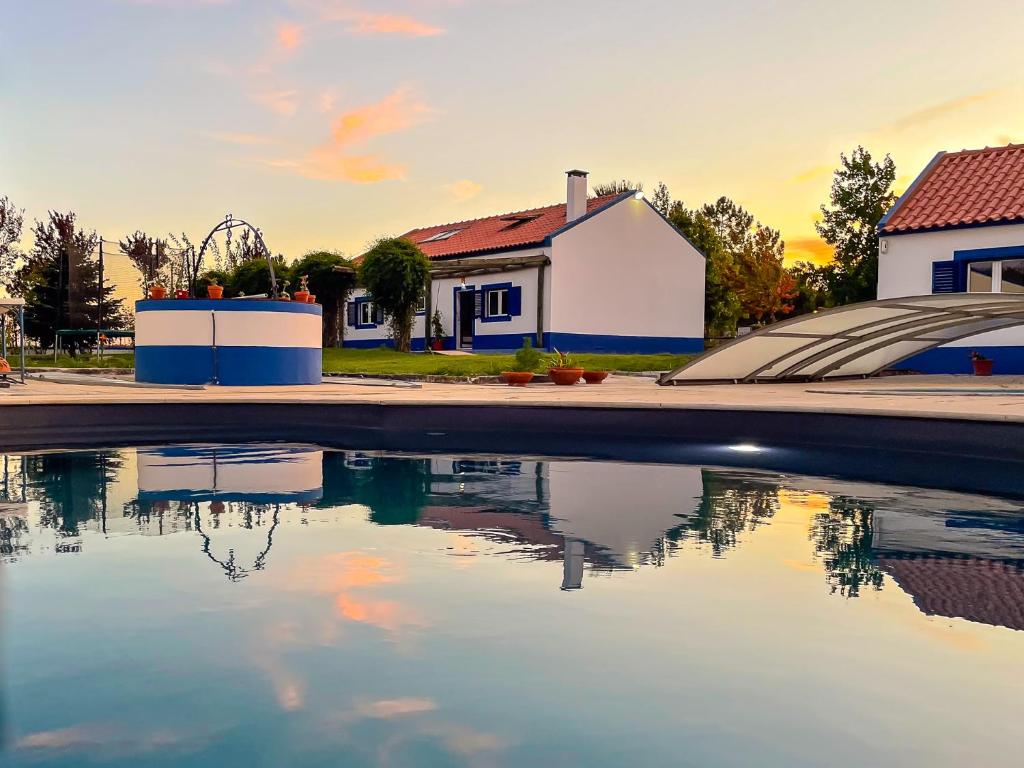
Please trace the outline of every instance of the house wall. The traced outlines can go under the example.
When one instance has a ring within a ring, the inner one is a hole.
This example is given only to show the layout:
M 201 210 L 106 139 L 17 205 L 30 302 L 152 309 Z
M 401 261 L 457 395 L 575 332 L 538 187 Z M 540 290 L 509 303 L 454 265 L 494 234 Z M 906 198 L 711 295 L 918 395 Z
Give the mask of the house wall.
M 932 262 L 953 260 L 955 251 L 1024 245 L 1024 224 L 973 227 L 943 231 L 884 236 L 879 239 L 886 242 L 885 252 L 879 251 L 878 299 L 932 294 Z M 969 354 L 973 349 L 994 359 L 994 373 L 1024 373 L 1024 326 L 985 333 L 959 340 L 913 357 L 893 367 L 930 373 L 969 373 L 971 369 Z
M 705 258 L 645 201 L 628 198 L 586 219 L 552 239 L 551 290 L 550 344 L 569 351 L 636 352 L 700 352 L 703 348 Z
M 522 270 L 470 277 L 466 281 L 466 289 L 478 290 L 485 286 L 510 284 L 521 288 L 521 303 L 519 315 L 505 319 L 476 318 L 474 347 L 477 351 L 518 349 L 522 344 L 523 336 L 534 336 L 537 328 L 537 268 L 528 268 Z M 459 278 L 436 280 L 432 282 L 431 310 L 440 309 L 446 336 L 446 348 L 455 348 L 456 301 L 454 292 L 462 287 Z M 360 348 L 373 348 L 392 345 L 387 325 L 371 328 L 357 328 L 346 324 L 344 335 L 344 346 Z M 532 248 L 473 258 L 505 259 L 548 254 L 546 249 Z M 413 338 L 413 349 L 423 349 L 427 318 L 418 314 L 414 321 Z M 356 289 L 349 300 L 354 301 L 367 294 L 363 289 Z

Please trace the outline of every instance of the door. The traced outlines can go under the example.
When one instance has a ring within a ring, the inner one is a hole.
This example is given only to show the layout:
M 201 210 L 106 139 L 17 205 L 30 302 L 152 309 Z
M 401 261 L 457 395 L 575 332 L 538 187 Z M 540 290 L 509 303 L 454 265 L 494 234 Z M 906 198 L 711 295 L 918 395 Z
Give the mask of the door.
M 458 349 L 472 349 L 473 341 L 475 326 L 476 298 L 476 291 L 470 290 L 458 292 Z

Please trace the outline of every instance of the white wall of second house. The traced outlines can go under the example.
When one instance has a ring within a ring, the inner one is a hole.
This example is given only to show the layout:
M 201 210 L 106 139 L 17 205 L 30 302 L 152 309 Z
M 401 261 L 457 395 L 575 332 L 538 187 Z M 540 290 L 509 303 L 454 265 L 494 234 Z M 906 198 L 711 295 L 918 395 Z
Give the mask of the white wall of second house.
M 521 314 L 506 321 L 486 322 L 478 318 L 475 322 L 475 334 L 479 337 L 502 335 L 514 335 L 519 336 L 535 334 L 537 328 L 538 268 L 531 267 L 523 270 L 475 276 L 466 279 L 466 287 L 479 289 L 486 285 L 510 283 L 522 287 Z M 461 287 L 461 281 L 457 278 L 432 281 L 431 312 L 435 309 L 440 310 L 446 335 L 452 338 L 455 334 L 455 289 Z M 383 344 L 391 337 L 386 324 L 372 328 L 358 328 L 346 325 L 344 339 L 358 342 L 379 341 Z M 493 260 L 548 255 L 549 251 L 540 247 L 480 256 L 470 255 L 466 257 Z M 418 314 L 414 320 L 413 339 L 422 339 L 426 330 L 427 317 Z M 366 295 L 366 290 L 357 287 L 350 295 L 349 301 L 353 301 Z M 545 304 L 545 330 L 550 320 L 550 300 Z M 547 280 L 550 286 L 550 267 L 548 267 Z
M 553 239 L 551 275 L 551 315 L 548 329 L 557 333 L 652 337 L 703 338 L 705 258 L 644 200 L 628 198 L 587 219 Z
M 879 299 L 932 294 L 932 263 L 952 260 L 956 251 L 1024 245 L 1024 224 L 975 227 L 931 232 L 882 236 L 879 240 L 879 265 L 877 291 Z M 995 346 L 1024 345 L 1024 328 L 1011 328 L 970 337 L 947 345 L 960 347 L 987 345 Z M 883 253 L 882 240 L 885 244 Z

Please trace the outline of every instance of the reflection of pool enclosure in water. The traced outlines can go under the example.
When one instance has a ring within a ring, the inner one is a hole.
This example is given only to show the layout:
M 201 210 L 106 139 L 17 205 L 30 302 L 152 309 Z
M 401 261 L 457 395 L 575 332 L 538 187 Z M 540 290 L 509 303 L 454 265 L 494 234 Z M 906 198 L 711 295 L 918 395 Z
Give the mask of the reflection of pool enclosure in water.
M 269 566 L 272 547 L 294 525 L 332 525 L 343 508 L 379 525 L 413 525 L 479 539 L 480 551 L 525 561 L 562 563 L 553 587 L 580 589 L 588 572 L 619 571 L 661 565 L 690 548 L 728 559 L 780 512 L 780 492 L 828 497 L 811 519 L 808 541 L 833 592 L 850 597 L 881 588 L 889 580 L 910 594 L 923 612 L 1024 629 L 1024 621 L 1014 612 L 1024 610 L 1024 519 L 1018 502 L 995 497 L 738 469 L 483 457 L 413 457 L 331 450 L 299 445 L 141 447 L 136 452 L 136 492 L 120 508 L 105 495 L 132 462 L 129 450 L 7 457 L 0 510 L 3 556 L 13 560 L 30 553 L 29 540 L 39 535 L 28 522 L 56 531 L 56 552 L 86 551 L 88 532 L 162 534 L 193 531 L 201 536 L 200 550 L 233 581 Z M 23 491 L 29 508 L 38 504 L 38 515 L 12 513 Z

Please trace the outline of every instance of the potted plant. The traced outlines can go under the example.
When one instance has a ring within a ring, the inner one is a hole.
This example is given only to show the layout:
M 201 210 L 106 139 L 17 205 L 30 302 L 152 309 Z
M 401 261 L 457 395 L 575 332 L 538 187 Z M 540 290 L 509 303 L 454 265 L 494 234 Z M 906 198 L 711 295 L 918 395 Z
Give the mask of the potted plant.
M 443 321 L 440 311 L 435 309 L 431 318 L 431 348 L 435 351 L 439 351 L 443 349 L 445 335 Z
M 972 351 L 971 358 L 974 376 L 991 376 L 993 371 L 993 360 L 976 351 Z
M 292 295 L 292 299 L 301 303 L 306 303 L 310 294 L 308 286 L 308 275 L 304 275 L 300 277 L 300 287 Z
M 188 289 L 176 289 L 174 293 L 176 299 L 189 299 L 189 293 Z
M 149 298 L 156 300 L 165 298 L 167 294 L 167 290 L 165 286 L 159 282 L 154 282 L 149 288 Z
M 502 372 L 501 377 L 509 386 L 524 386 L 532 381 L 534 373 L 540 362 L 540 352 L 534 348 L 530 337 L 526 336 L 523 340 L 523 346 L 515 353 L 515 362 L 510 371 Z
M 311 292 L 307 298 L 307 303 L 311 304 L 315 304 L 316 302 L 316 296 L 313 294 Z
M 582 375 L 584 380 L 587 384 L 599 384 L 609 376 L 609 372 L 604 370 L 600 371 L 596 371 L 584 370 Z
M 583 368 L 577 366 L 574 360 L 568 354 L 560 352 L 556 347 L 554 356 L 549 361 L 549 367 L 548 374 L 552 381 L 557 385 L 569 386 L 577 383 L 583 374 Z
M 224 290 L 223 286 L 220 286 L 216 277 L 211 277 L 206 289 L 208 298 L 216 300 L 218 299 L 222 299 Z

